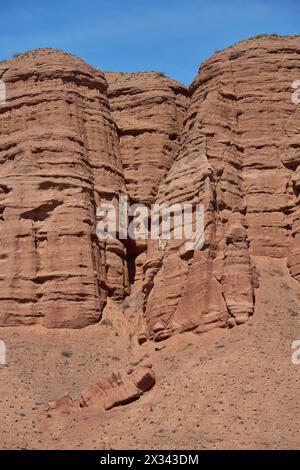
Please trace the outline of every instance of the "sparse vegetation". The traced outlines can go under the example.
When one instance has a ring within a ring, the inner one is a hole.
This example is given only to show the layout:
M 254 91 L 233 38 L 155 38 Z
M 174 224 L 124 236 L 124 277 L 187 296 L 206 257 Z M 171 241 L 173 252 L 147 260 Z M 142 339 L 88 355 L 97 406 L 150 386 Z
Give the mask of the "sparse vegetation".
M 128 299 L 129 298 L 127 298 L 123 301 L 122 306 L 124 310 L 128 309 L 130 305 Z
M 72 356 L 72 351 L 65 349 L 67 350 L 63 350 L 62 353 L 63 356 L 68 358 Z
M 215 50 L 215 54 L 222 52 L 226 50 L 229 50 L 237 45 L 251 41 L 266 38 L 275 38 L 282 39 L 296 37 L 300 37 L 299 35 L 281 35 L 275 32 L 271 33 L 263 33 L 255 35 L 245 39 L 240 40 L 233 44 L 232 45 L 220 50 Z
M 158 77 L 166 77 L 166 74 L 163 72 L 155 72 Z
M 120 361 L 120 358 L 117 356 L 113 356 L 110 358 L 114 361 Z
M 298 312 L 292 309 L 293 308 L 288 308 L 288 314 L 293 317 L 294 317 L 298 316 Z
M 130 365 L 135 367 L 136 366 L 141 362 L 138 360 L 135 361 L 131 361 L 130 364 Z

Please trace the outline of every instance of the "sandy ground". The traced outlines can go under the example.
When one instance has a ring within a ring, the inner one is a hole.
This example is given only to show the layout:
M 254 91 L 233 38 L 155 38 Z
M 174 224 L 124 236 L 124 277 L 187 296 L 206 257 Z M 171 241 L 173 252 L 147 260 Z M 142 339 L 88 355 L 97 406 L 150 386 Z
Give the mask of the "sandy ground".
M 137 313 L 129 302 L 124 311 L 109 302 L 101 324 L 79 330 L 48 330 L 42 327 L 0 328 L 0 339 L 5 341 L 7 346 L 7 366 L 0 366 L 1 393 L 0 398 L 0 448 L 5 449 L 37 449 L 41 448 L 62 449 L 265 449 L 300 449 L 300 366 L 292 363 L 292 342 L 300 337 L 300 285 L 290 277 L 284 260 L 255 258 L 261 284 L 256 293 L 256 312 L 248 323 L 230 330 L 215 330 L 200 336 L 190 333 L 181 334 L 160 343 L 148 342 L 138 347 L 133 334 Z M 152 362 L 158 381 L 152 390 L 133 403 L 106 411 L 87 409 L 62 416 L 44 412 L 44 404 L 69 391 L 75 398 L 83 388 L 111 372 L 143 361 Z

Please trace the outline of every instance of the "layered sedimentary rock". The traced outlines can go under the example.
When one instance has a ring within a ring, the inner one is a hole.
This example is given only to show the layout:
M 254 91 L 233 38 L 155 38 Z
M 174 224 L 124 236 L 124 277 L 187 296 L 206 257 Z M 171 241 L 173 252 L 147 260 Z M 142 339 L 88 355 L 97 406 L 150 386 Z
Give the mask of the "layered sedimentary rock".
M 0 216 L 0 325 L 28 324 L 40 322 L 49 327 L 81 327 L 98 321 L 108 293 L 122 298 L 127 285 L 123 243 L 117 241 L 112 247 L 100 242 L 96 236 L 96 207 L 102 201 L 114 201 L 125 189 L 116 128 L 111 116 L 106 95 L 107 84 L 104 75 L 73 56 L 54 50 L 44 49 L 21 55 L 0 65 L 0 77 L 6 85 L 7 102 L 0 105 Z
M 105 76 L 108 82 L 108 95 L 113 117 L 117 125 L 120 137 L 121 151 L 126 184 L 131 201 L 148 205 L 154 202 L 159 184 L 172 165 L 177 153 L 180 141 L 184 115 L 188 104 L 188 90 L 181 84 L 159 73 L 154 72 L 128 73 L 116 73 L 106 72 Z
M 262 37 L 240 43 L 215 55 L 202 66 L 197 77 L 191 86 L 191 100 L 184 126 L 182 147 L 178 157 L 159 189 L 157 201 L 171 204 L 179 202 L 203 203 L 205 207 L 205 242 L 202 250 L 191 253 L 181 252 L 175 241 L 171 241 L 162 253 L 155 244 L 149 251 L 148 260 L 144 267 L 145 325 L 148 335 L 157 339 L 163 338 L 172 332 L 190 329 L 201 332 L 216 326 L 230 326 L 245 322 L 254 310 L 255 269 L 250 256 L 288 257 L 292 275 L 297 278 L 299 274 L 299 225 L 297 179 L 299 144 L 298 130 L 299 126 L 298 109 L 292 101 L 292 82 L 300 76 L 300 38 Z
M 125 373 L 117 372 L 113 372 L 109 377 L 101 379 L 96 383 L 88 386 L 81 392 L 81 396 L 79 400 L 73 399 L 68 393 L 54 401 L 49 403 L 46 407 L 46 411 L 54 410 L 61 411 L 73 410 L 78 411 L 82 408 L 91 407 L 95 407 L 99 409 L 109 410 L 115 406 L 123 405 L 139 398 L 144 393 L 150 390 L 155 385 L 155 375 L 151 364 L 145 364 L 129 370 Z
M 202 65 L 197 76 L 188 91 L 181 85 L 157 73 L 104 74 L 70 55 L 47 49 L 25 54 L 0 64 L 0 78 L 7 86 L 7 102 L 0 105 L 0 325 L 41 323 L 49 327 L 80 327 L 99 321 L 107 295 L 120 302 L 129 293 L 131 284 L 142 282 L 141 342 L 148 338 L 161 339 L 176 332 L 191 330 L 200 333 L 216 327 L 230 327 L 246 322 L 255 309 L 255 287 L 257 283 L 254 260 L 256 256 L 285 258 L 291 274 L 296 280 L 300 280 L 299 141 L 299 105 L 292 101 L 292 83 L 300 78 L 300 37 L 288 38 L 264 36 L 245 41 L 218 53 Z M 205 209 L 204 246 L 200 249 L 187 248 L 185 240 L 99 241 L 96 235 L 96 208 L 102 201 L 116 204 L 119 194 L 128 195 L 130 202 L 167 204 L 203 204 Z
M 143 203 L 149 207 L 155 200 L 159 184 L 172 165 L 176 157 L 180 142 L 184 116 L 189 100 L 189 92 L 183 85 L 159 73 L 153 72 L 127 73 L 116 73 L 106 72 L 106 78 L 108 82 L 108 94 L 112 115 L 117 125 L 120 143 L 126 186 L 131 203 Z M 140 240 L 127 245 L 129 269 L 129 278 L 132 283 L 138 281 L 142 278 L 142 267 L 146 259 L 147 242 Z

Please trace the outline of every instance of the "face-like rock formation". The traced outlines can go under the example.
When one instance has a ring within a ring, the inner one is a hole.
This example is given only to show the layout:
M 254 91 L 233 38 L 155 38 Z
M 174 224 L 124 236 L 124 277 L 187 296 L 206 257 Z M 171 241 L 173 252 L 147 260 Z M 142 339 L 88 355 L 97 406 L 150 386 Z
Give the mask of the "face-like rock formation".
M 158 73 L 104 74 L 71 55 L 47 49 L 25 54 L 0 64 L 0 77 L 7 87 L 7 102 L 0 105 L 0 322 L 2 326 L 35 323 L 41 323 L 48 327 L 81 327 L 98 321 L 108 296 L 120 302 L 130 293 L 130 285 L 141 285 L 144 305 L 140 312 L 140 338 L 162 339 L 176 332 L 191 330 L 200 333 L 216 327 L 231 327 L 245 322 L 255 312 L 256 256 L 285 258 L 291 274 L 296 280 L 300 280 L 300 216 L 298 200 L 299 128 L 299 106 L 292 102 L 292 82 L 300 78 L 300 38 L 260 37 L 239 43 L 216 54 L 203 64 L 189 90 Z M 185 241 L 171 240 L 162 247 L 156 240 L 130 242 L 117 240 L 99 241 L 96 235 L 96 208 L 102 201 L 116 204 L 119 194 L 127 194 L 131 202 L 145 203 L 149 208 L 152 203 L 203 203 L 205 208 L 204 247 L 200 250 L 186 249 Z

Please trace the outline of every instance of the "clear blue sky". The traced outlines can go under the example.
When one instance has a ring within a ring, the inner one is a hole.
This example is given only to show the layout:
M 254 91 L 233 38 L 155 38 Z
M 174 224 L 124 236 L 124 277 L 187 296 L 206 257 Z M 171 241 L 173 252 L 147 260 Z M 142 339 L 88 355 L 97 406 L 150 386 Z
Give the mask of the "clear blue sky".
M 113 71 L 131 71 L 154 70 L 163 72 L 175 79 L 189 84 L 197 72 L 199 65 L 216 50 L 226 47 L 239 40 L 261 33 L 300 34 L 300 0 L 134 0 L 54 0 L 50 1 L 20 0 L 12 1 L 1 1 L 0 10 L 0 60 L 8 58 L 13 54 L 40 47 L 56 47 L 77 55 L 96 67 Z

